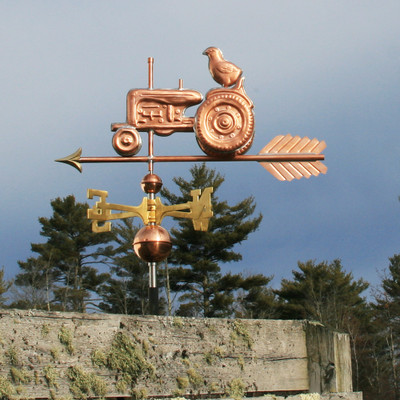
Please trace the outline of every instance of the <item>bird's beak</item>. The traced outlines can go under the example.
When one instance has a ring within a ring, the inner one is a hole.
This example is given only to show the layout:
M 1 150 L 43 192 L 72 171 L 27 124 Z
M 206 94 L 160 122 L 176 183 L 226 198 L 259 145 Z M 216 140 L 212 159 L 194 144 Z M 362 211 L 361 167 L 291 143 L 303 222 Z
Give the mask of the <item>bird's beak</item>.
M 203 54 L 204 55 L 208 55 L 208 51 L 207 50 L 203 51 L 202 55 Z

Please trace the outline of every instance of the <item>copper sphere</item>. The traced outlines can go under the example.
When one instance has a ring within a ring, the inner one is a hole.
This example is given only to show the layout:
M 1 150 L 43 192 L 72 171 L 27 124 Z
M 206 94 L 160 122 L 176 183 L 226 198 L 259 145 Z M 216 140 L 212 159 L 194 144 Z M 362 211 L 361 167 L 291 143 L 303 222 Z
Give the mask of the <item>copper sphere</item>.
M 141 259 L 147 262 L 160 262 L 167 258 L 171 252 L 172 244 L 170 236 L 167 230 L 158 225 L 149 225 L 140 229 L 135 236 L 133 243 L 133 248 L 137 256 Z
M 146 193 L 157 193 L 160 191 L 163 184 L 161 178 L 155 174 L 151 173 L 145 175 L 141 182 L 141 186 L 142 190 Z

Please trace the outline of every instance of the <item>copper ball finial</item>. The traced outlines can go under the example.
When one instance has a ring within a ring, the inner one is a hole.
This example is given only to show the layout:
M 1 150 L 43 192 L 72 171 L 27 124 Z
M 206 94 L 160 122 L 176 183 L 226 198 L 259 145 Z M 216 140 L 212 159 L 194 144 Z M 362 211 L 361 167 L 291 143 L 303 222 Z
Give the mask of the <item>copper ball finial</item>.
M 161 189 L 163 184 L 161 178 L 155 174 L 151 173 L 150 173 L 146 175 L 145 175 L 141 182 L 141 187 L 144 192 L 148 194 L 149 193 L 158 193 Z
M 140 229 L 135 236 L 133 243 L 133 248 L 137 256 L 144 261 L 149 262 L 158 262 L 162 261 L 168 257 L 171 251 L 172 243 L 169 233 L 166 229 L 158 225 L 149 225 Z

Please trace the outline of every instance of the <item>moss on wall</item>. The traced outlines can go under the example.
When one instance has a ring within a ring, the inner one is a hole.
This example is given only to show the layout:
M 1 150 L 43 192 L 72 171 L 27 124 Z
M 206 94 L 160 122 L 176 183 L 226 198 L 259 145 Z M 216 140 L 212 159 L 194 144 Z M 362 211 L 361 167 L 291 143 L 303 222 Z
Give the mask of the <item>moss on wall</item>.
M 129 390 L 131 394 L 137 396 L 138 394 L 135 386 L 139 378 L 143 375 L 150 377 L 154 376 L 155 369 L 153 365 L 146 360 L 141 347 L 137 342 L 135 336 L 130 336 L 122 332 L 117 332 L 114 337 L 109 350 L 104 350 L 96 349 L 91 356 L 92 363 L 98 367 L 103 367 L 118 372 L 118 379 L 115 385 L 118 392 L 123 393 Z
M 80 399 L 84 400 L 92 396 L 104 397 L 107 392 L 107 387 L 105 381 L 101 378 L 93 373 L 88 372 L 84 371 L 81 367 L 77 366 L 70 366 L 67 371 L 66 374 L 71 383 L 70 384 L 70 390 L 74 397 Z
M 8 379 L 2 376 L 0 376 L 0 397 L 1 399 L 5 399 L 7 400 L 12 398 L 12 396 L 16 394 L 16 392 L 15 388 Z
M 247 327 L 243 321 L 241 320 L 234 320 L 232 324 L 233 330 L 232 334 L 231 335 L 231 339 L 234 343 L 235 342 L 239 339 L 240 339 L 246 344 L 249 349 L 252 349 L 254 341 L 251 336 Z
M 24 384 L 29 383 L 32 379 L 33 377 L 26 369 L 22 368 L 11 367 L 10 370 L 10 375 L 13 382 L 17 384 Z
M 62 326 L 58 334 L 58 338 L 61 344 L 64 345 L 68 353 L 68 354 L 72 355 L 74 352 L 73 338 L 73 334 L 71 330 L 65 326 Z
M 16 346 L 12 345 L 11 345 L 5 353 L 6 357 L 8 358 L 9 364 L 13 366 L 17 366 L 20 365 L 19 354 L 19 352 Z
M 49 388 L 58 388 L 58 384 L 57 382 L 58 376 L 58 372 L 53 366 L 49 365 L 46 365 L 43 370 L 46 381 Z
M 228 385 L 226 394 L 230 397 L 236 400 L 239 400 L 243 398 L 245 394 L 245 388 L 246 388 L 244 383 L 241 379 L 237 378 L 229 382 Z

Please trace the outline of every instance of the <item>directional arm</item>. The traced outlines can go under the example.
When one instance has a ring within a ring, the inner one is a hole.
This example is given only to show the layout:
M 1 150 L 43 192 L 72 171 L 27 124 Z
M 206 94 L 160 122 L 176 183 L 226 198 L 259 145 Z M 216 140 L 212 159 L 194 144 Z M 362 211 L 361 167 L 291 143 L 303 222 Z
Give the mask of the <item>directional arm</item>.
M 93 232 L 106 232 L 111 230 L 111 223 L 107 222 L 102 225 L 98 225 L 99 221 L 108 221 L 117 219 L 121 219 L 133 217 L 140 217 L 146 225 L 149 223 L 147 202 L 147 198 L 143 198 L 142 203 L 136 207 L 109 203 L 105 202 L 108 195 L 107 191 L 88 189 L 87 196 L 91 200 L 94 196 L 99 196 L 101 200 L 96 202 L 93 208 L 87 210 L 87 217 L 92 220 L 92 228 Z M 121 212 L 112 214 L 111 210 L 118 211 L 123 211 Z
M 105 221 L 135 217 L 140 217 L 146 226 L 150 223 L 161 224 L 162 219 L 167 216 L 192 219 L 195 230 L 206 231 L 208 228 L 209 219 L 214 215 L 211 209 L 211 194 L 213 190 L 212 186 L 203 190 L 203 192 L 199 189 L 191 191 L 193 200 L 183 204 L 165 206 L 161 202 L 160 198 L 153 199 L 143 198 L 142 203 L 138 206 L 131 206 L 109 203 L 105 202 L 109 192 L 100 190 L 89 189 L 87 193 L 87 197 L 92 200 L 95 195 L 100 198 L 93 207 L 87 210 L 87 217 L 92 220 L 92 228 L 93 232 L 106 232 L 111 230 L 111 223 Z M 106 222 L 100 226 L 99 222 Z M 114 213 L 110 211 L 121 211 Z
M 211 203 L 211 194 L 213 191 L 213 187 L 208 187 L 203 190 L 203 192 L 199 189 L 193 190 L 190 192 L 193 200 L 183 204 L 164 206 L 159 198 L 156 199 L 156 209 L 157 223 L 161 223 L 161 221 L 165 216 L 169 216 L 177 218 L 187 218 L 192 219 L 193 223 L 194 229 L 200 231 L 207 231 L 209 220 L 213 215 Z M 189 211 L 182 211 L 187 210 Z

